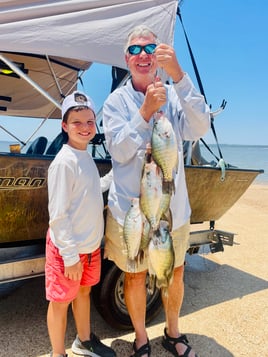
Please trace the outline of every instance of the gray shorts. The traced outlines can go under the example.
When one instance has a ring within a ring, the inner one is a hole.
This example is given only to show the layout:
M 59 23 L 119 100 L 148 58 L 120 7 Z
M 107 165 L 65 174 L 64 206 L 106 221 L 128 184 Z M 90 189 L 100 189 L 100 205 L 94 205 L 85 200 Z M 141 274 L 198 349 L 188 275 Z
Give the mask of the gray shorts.
M 105 240 L 105 250 L 104 257 L 109 259 L 113 261 L 122 271 L 127 272 L 134 272 L 130 269 L 126 250 L 126 246 L 123 237 L 123 228 L 113 217 L 109 209 L 107 211 L 106 225 Z M 190 225 L 190 220 L 178 229 L 172 231 L 173 246 L 175 254 L 175 267 L 181 267 L 184 263 L 186 251 L 187 251 L 189 247 Z M 147 255 L 145 252 L 145 258 L 142 263 L 139 262 L 135 268 L 135 272 L 140 272 L 144 271 L 148 269 L 147 259 Z

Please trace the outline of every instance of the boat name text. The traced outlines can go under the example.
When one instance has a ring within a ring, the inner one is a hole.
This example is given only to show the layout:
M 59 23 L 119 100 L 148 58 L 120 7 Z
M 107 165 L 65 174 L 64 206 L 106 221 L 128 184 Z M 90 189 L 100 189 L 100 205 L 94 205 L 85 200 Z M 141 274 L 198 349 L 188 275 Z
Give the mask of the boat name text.
M 0 190 L 13 189 L 39 189 L 44 187 L 46 183 L 46 179 L 41 177 L 37 177 L 33 178 L 29 177 L 22 176 L 24 177 L 16 177 L 18 178 L 12 177 L 0 177 Z

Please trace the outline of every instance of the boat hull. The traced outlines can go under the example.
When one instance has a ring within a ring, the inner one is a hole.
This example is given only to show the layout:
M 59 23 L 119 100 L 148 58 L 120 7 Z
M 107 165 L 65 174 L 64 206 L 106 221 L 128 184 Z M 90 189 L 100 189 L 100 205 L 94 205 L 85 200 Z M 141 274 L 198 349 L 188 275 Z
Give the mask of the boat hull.
M 196 166 L 186 166 L 185 169 L 186 180 L 190 203 L 192 209 L 191 218 L 191 223 L 198 223 L 208 221 L 215 221 L 222 217 L 237 201 L 252 183 L 254 180 L 264 170 L 256 170 L 232 168 L 226 168 L 225 170 L 224 177 L 221 169 L 216 167 Z
M 54 156 L 44 155 L 38 155 L 16 154 L 2 153 L 0 159 L 0 245 L 13 244 L 28 242 L 44 239 L 48 226 L 48 214 L 47 175 L 48 167 Z M 190 202 L 192 210 L 191 223 L 217 220 L 233 205 L 246 190 L 260 172 L 260 170 L 226 169 L 224 181 L 221 178 L 221 170 L 217 168 L 198 166 L 186 166 L 185 170 Z M 111 169 L 111 164 L 110 160 L 104 160 L 96 159 L 95 161 L 101 176 L 105 175 Z M 108 198 L 104 196 L 105 201 Z
M 54 157 L 46 155 L 8 154 L 0 154 L 0 244 L 17 242 L 34 241 L 45 238 L 48 225 L 48 205 L 47 182 L 47 174 L 49 165 Z M 95 160 L 101 176 L 110 170 L 111 164 L 109 160 Z

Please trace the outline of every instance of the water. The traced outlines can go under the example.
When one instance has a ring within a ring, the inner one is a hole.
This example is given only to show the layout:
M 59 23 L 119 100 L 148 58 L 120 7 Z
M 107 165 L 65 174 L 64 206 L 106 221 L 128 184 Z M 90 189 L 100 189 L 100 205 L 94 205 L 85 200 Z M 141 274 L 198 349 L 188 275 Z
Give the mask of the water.
M 253 183 L 261 183 L 268 184 L 268 146 L 239 145 L 235 145 L 221 144 L 220 147 L 223 157 L 226 162 L 231 165 L 236 166 L 241 169 L 263 169 L 264 173 L 257 176 Z M 216 160 L 207 150 L 204 146 L 201 146 L 201 151 L 203 156 L 209 161 Z M 220 157 L 217 145 L 209 145 L 214 154 L 219 158 Z
M 224 159 L 227 163 L 242 169 L 263 169 L 264 173 L 257 176 L 254 183 L 268 184 L 268 146 L 234 145 L 221 144 L 220 147 Z M 214 156 L 210 154 L 205 147 L 201 143 L 201 151 L 203 156 L 209 161 L 216 160 Z M 0 141 L 0 152 L 9 152 L 9 144 L 16 143 L 14 142 Z M 214 154 L 218 157 L 220 156 L 216 145 L 209 145 Z M 28 148 L 27 147 L 21 151 L 23 152 Z

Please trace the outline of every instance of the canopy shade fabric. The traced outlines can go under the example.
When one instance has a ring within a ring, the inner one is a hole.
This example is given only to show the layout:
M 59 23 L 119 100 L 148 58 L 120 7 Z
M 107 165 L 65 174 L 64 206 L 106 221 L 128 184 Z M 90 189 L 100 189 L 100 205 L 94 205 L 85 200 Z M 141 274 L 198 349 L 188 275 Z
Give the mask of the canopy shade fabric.
M 19 64 L 23 63 L 25 73 L 60 104 L 64 96 L 74 89 L 80 71 L 88 68 L 92 62 L 96 62 L 118 67 L 125 68 L 123 48 L 127 35 L 134 26 L 141 24 L 145 24 L 152 28 L 158 35 L 161 41 L 172 44 L 178 1 L 172 0 L 161 1 L 157 0 L 129 0 L 125 1 L 113 0 L 41 0 L 37 1 L 29 0 L 9 0 L 0 2 L 0 55 Z M 28 83 L 21 78 L 14 77 L 6 72 L 6 64 L 0 56 L 0 114 L 5 115 L 39 117 L 49 116 L 58 118 L 59 112 L 54 103 L 50 102 Z M 6 97 L 12 100 L 1 100 Z M 55 84 L 54 78 L 60 83 Z
M 0 52 L 0 54 L 12 61 L 15 65 L 19 66 L 28 77 L 59 103 L 62 101 L 64 96 L 77 87 L 77 79 L 80 71 L 89 68 L 91 62 L 88 62 L 57 57 L 50 57 L 49 60 L 44 56 L 36 56 L 28 54 L 6 53 Z M 7 67 L 4 62 L 0 61 L 0 71 L 4 72 L 0 76 L 0 115 L 31 117 L 42 118 L 46 117 L 53 118 L 61 118 L 60 110 L 50 101 L 38 91 L 34 87 L 12 71 L 6 71 Z M 52 67 L 54 75 L 50 72 Z M 55 79 L 58 81 L 56 86 Z

